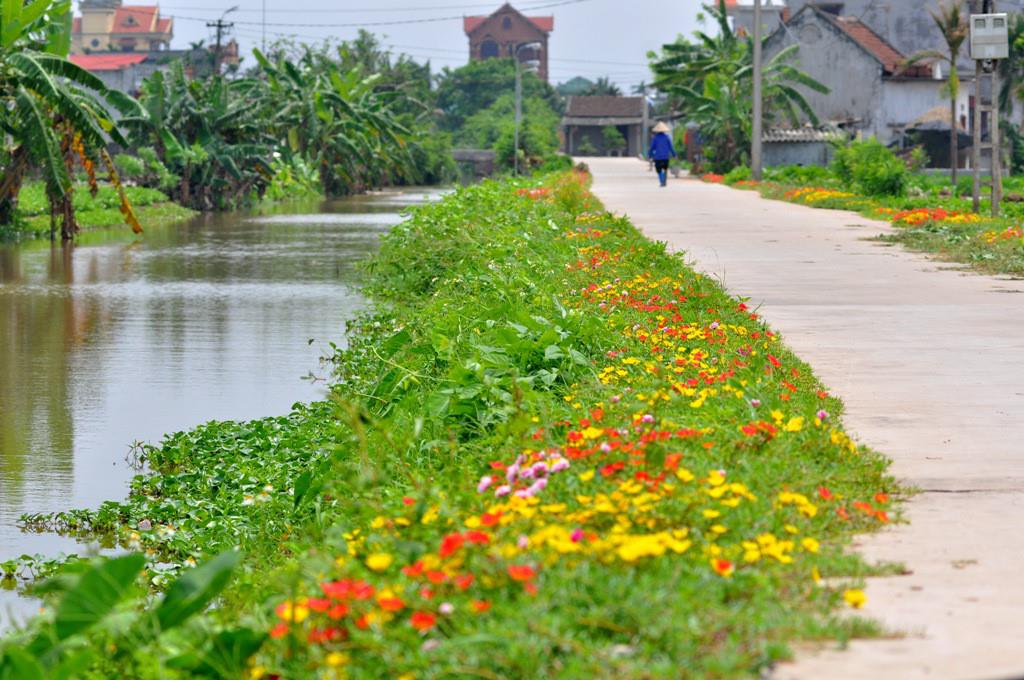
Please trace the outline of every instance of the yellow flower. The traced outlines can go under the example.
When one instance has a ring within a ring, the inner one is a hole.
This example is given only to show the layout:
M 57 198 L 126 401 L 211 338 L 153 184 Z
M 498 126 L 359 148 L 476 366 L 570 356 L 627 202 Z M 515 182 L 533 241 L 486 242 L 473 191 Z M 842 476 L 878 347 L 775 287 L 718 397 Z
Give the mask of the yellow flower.
M 337 667 L 349 664 L 350 659 L 349 655 L 341 652 L 331 652 L 326 656 L 325 661 L 328 666 L 333 667 Z
M 373 553 L 367 557 L 366 562 L 367 567 L 374 571 L 381 572 L 387 569 L 393 563 L 393 558 L 390 554 L 384 553 Z
M 680 467 L 676 472 L 676 477 L 681 481 L 685 483 L 693 481 L 695 478 L 691 472 L 685 468 Z
M 705 518 L 712 519 L 719 517 L 721 513 L 715 510 L 709 509 L 705 509 L 702 514 Z
M 816 585 L 817 584 L 820 583 L 821 579 L 820 573 L 817 567 L 812 567 L 812 579 Z
M 594 478 L 595 472 L 593 469 L 587 471 L 580 474 L 579 479 L 584 482 L 587 482 Z
M 794 417 L 789 420 L 784 429 L 788 432 L 798 432 L 802 430 L 804 423 L 804 417 Z
M 847 589 L 844 593 L 844 600 L 852 607 L 856 609 L 863 607 L 867 600 L 865 595 L 862 590 L 856 589 Z
M 801 544 L 806 551 L 813 553 L 817 553 L 819 549 L 819 542 L 813 538 L 807 537 L 802 540 Z

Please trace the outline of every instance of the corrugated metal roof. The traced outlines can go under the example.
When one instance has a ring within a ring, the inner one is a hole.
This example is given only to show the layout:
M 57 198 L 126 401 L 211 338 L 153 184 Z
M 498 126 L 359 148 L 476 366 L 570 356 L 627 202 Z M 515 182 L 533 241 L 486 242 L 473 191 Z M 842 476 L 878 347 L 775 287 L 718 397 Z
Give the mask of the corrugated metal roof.
M 781 128 L 769 129 L 763 134 L 762 139 L 764 143 L 803 143 L 828 142 L 843 138 L 843 133 L 831 128 L 819 128 L 804 127 L 791 129 Z

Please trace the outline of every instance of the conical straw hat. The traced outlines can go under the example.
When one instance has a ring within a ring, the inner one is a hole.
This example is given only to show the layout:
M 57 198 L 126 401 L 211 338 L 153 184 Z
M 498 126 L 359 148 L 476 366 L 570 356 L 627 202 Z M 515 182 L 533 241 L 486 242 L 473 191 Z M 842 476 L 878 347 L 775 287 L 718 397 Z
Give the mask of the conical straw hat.
M 662 132 L 666 133 L 670 132 L 669 126 L 665 122 L 661 121 L 653 127 L 653 132 L 658 133 L 662 133 Z

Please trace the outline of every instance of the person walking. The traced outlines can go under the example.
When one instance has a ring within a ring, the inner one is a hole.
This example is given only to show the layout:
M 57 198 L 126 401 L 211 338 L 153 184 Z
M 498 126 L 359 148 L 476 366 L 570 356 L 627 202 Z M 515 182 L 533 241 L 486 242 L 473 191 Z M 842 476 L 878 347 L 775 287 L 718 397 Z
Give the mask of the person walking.
M 665 187 L 667 182 L 667 174 L 670 159 L 677 156 L 669 135 L 670 129 L 666 123 L 661 120 L 653 129 L 654 135 L 651 141 L 648 157 L 653 160 L 658 176 L 661 187 Z

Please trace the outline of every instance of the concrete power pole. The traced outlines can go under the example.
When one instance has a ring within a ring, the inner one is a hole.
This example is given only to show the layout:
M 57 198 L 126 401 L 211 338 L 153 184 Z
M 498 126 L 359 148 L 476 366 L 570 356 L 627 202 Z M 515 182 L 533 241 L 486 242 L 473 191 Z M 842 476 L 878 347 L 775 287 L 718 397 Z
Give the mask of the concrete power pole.
M 754 0 L 753 55 L 753 110 L 752 133 L 751 164 L 752 178 L 756 181 L 760 181 L 762 177 L 762 147 L 763 125 L 762 76 L 762 0 Z

